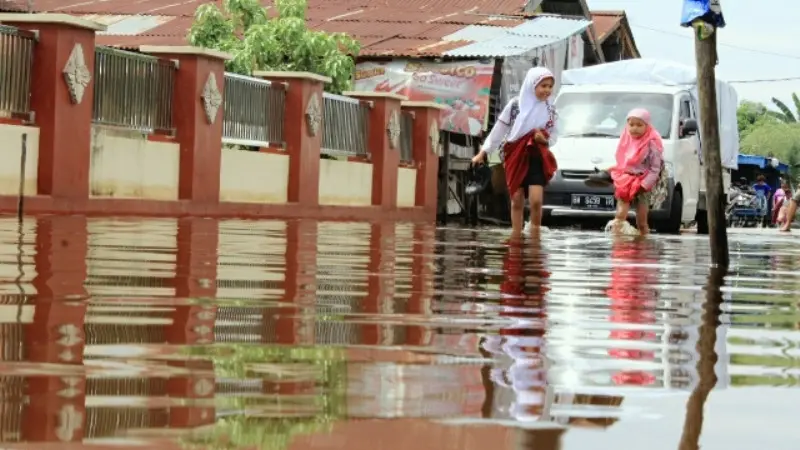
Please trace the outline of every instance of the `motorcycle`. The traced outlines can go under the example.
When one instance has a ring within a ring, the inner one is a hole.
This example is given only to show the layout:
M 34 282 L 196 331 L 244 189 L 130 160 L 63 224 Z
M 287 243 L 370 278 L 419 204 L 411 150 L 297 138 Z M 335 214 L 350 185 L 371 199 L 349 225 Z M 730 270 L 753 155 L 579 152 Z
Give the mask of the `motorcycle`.
M 740 186 L 731 186 L 728 196 L 728 200 L 725 213 L 728 227 L 756 227 L 763 223 L 768 212 L 767 198 L 757 193 L 753 189 L 748 186 L 744 187 Z

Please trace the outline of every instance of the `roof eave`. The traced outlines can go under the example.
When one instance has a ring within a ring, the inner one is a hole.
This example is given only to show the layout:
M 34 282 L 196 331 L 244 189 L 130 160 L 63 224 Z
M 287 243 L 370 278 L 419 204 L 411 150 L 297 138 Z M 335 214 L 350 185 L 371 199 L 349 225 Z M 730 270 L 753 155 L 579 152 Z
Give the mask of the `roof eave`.
M 621 21 L 621 25 L 630 40 L 630 43 L 633 51 L 636 58 L 641 58 L 641 55 L 637 45 L 633 34 L 632 29 L 626 15 L 623 14 L 623 17 Z

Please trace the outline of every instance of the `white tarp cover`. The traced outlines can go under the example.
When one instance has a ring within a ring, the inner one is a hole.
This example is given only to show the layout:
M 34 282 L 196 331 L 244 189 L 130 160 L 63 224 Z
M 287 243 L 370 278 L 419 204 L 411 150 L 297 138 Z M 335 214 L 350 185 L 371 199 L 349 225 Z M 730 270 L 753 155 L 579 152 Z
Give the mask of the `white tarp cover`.
M 696 68 L 669 61 L 653 59 L 632 59 L 577 69 L 564 71 L 562 75 L 562 85 L 585 85 L 590 84 L 611 85 L 646 85 L 650 84 L 670 86 L 686 86 L 697 102 L 696 75 Z M 717 107 L 720 123 L 721 155 L 723 168 L 738 170 L 739 142 L 738 123 L 736 113 L 738 105 L 738 96 L 733 86 L 717 78 Z

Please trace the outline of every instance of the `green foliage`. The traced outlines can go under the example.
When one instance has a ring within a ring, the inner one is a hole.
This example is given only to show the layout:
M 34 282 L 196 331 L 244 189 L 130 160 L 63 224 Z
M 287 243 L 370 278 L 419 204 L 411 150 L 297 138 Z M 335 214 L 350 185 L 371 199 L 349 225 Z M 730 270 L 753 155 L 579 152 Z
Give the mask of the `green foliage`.
M 773 98 L 773 102 L 780 112 L 771 110 L 764 104 L 746 101 L 742 102 L 737 110 L 738 127 L 740 135 L 740 153 L 773 157 L 790 166 L 792 178 L 797 178 L 800 161 L 800 123 L 796 119 L 796 115 L 783 103 Z M 797 96 L 793 94 L 793 101 L 800 106 Z
M 296 435 L 322 433 L 329 429 L 332 423 L 346 416 L 347 374 L 346 354 L 342 348 L 326 346 L 293 346 L 238 344 L 217 344 L 209 346 L 186 347 L 182 350 L 185 355 L 193 359 L 213 360 L 216 378 L 244 380 L 260 379 L 279 382 L 314 382 L 315 392 L 301 395 L 271 394 L 242 394 L 231 397 L 219 397 L 216 403 L 217 411 L 233 412 L 217 420 L 212 429 L 186 437 L 182 442 L 184 448 L 194 450 L 240 450 L 256 448 L 267 450 L 287 450 Z
M 797 123 L 800 116 L 800 100 L 796 93 L 792 93 L 792 101 L 798 114 L 796 114 L 782 101 L 773 97 L 772 101 L 775 107 L 779 109 L 779 112 L 771 112 L 772 115 L 782 122 L 787 123 Z
M 757 124 L 749 130 L 745 137 L 741 141 L 741 153 L 776 157 L 781 160 L 785 161 L 789 159 L 790 155 L 800 146 L 800 124 L 791 124 L 776 122 L 771 123 L 763 122 Z
M 764 105 L 760 103 L 747 101 L 743 101 L 739 106 L 737 110 L 737 117 L 740 139 L 744 139 L 752 130 L 762 125 L 779 122 Z
M 360 49 L 359 43 L 345 33 L 327 33 L 308 29 L 306 25 L 307 0 L 274 0 L 274 7 L 263 7 L 259 0 L 225 0 L 221 10 L 216 3 L 206 3 L 198 8 L 188 37 L 192 45 L 220 50 L 232 54 L 234 58 L 227 63 L 227 70 L 246 75 L 259 70 L 288 71 L 306 71 L 331 77 L 332 81 L 325 89 L 337 93 L 350 89 L 355 65 L 354 60 Z

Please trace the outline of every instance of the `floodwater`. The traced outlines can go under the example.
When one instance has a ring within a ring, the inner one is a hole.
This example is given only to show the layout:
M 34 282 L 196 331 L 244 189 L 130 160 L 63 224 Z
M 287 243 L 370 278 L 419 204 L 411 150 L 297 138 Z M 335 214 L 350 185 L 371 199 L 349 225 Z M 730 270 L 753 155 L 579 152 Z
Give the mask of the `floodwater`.
M 0 219 L 0 446 L 4 449 L 78 449 L 159 448 L 306 450 L 310 449 L 565 450 L 604 449 L 796 449 L 800 342 L 800 249 L 795 238 L 767 230 L 731 233 L 732 270 L 722 284 L 710 274 L 707 239 L 692 235 L 614 241 L 600 233 L 555 230 L 545 233 L 540 242 L 513 243 L 501 230 L 436 229 L 427 225 L 261 221 L 89 219 L 78 217 L 48 217 L 24 220 Z

